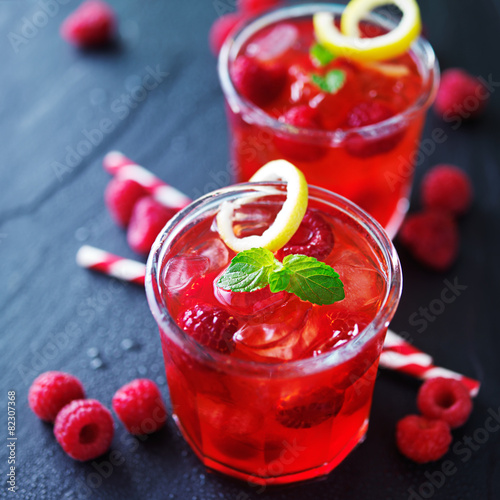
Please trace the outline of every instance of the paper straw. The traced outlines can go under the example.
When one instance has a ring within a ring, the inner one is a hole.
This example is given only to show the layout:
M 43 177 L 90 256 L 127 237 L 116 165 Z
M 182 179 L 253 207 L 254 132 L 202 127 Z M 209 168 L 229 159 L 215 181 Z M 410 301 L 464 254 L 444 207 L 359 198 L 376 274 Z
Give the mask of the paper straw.
M 103 165 L 106 171 L 113 175 L 134 180 L 142 186 L 160 203 L 169 208 L 180 210 L 190 203 L 192 200 L 182 192 L 171 186 L 166 183 L 145 168 L 137 164 L 118 151 L 114 151 L 107 153 L 103 160 Z

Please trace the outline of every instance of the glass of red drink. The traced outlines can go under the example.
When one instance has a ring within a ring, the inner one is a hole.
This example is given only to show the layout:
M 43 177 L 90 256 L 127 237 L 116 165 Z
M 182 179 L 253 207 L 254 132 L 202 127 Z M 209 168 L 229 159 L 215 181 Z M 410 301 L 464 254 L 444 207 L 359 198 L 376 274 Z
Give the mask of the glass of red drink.
M 338 22 L 344 6 L 323 4 L 309 4 L 278 9 L 252 21 L 228 38 L 219 55 L 219 76 L 226 100 L 231 139 L 230 146 L 234 177 L 237 182 L 247 181 L 259 167 L 269 161 L 281 158 L 289 160 L 305 173 L 308 183 L 326 188 L 350 199 L 370 213 L 386 230 L 391 237 L 395 235 L 408 208 L 415 163 L 420 160 L 419 144 L 426 111 L 434 99 L 439 79 L 439 69 L 431 45 L 422 38 L 415 41 L 409 51 L 401 56 L 382 63 L 361 63 L 339 56 L 322 66 L 309 52 L 315 41 L 312 17 L 317 12 L 333 12 Z M 270 71 L 264 76 L 257 72 L 252 87 L 242 91 L 235 79 L 235 63 L 241 67 L 241 58 L 247 58 L 245 62 Z M 372 37 L 386 32 L 395 26 L 394 22 L 378 15 L 372 15 L 360 28 L 364 36 Z M 332 70 L 340 71 L 345 79 L 340 89 L 331 94 L 312 82 L 312 75 L 324 76 Z
M 168 223 L 154 244 L 147 265 L 146 291 L 150 307 L 159 327 L 174 418 L 183 435 L 201 460 L 210 468 L 258 484 L 281 484 L 323 476 L 330 472 L 365 437 L 378 362 L 388 324 L 396 309 L 401 291 L 401 274 L 399 260 L 390 239 L 376 221 L 347 199 L 317 187 L 309 187 L 308 212 L 328 226 L 333 238 L 323 260 L 337 271 L 344 284 L 345 299 L 330 305 L 314 305 L 286 292 L 271 293 L 268 287 L 252 292 L 232 292 L 219 289 L 215 283 L 235 254 L 220 239 L 215 220 L 219 208 L 224 201 L 239 202 L 234 221 L 235 232 L 241 236 L 262 233 L 272 222 L 285 197 L 286 185 L 279 182 L 245 183 L 225 188 L 202 197 L 184 209 Z M 192 313 L 208 317 L 205 330 L 180 329 L 181 319 Z M 308 225 L 297 230 L 298 237 L 307 239 Z M 218 337 L 223 322 L 230 337 Z

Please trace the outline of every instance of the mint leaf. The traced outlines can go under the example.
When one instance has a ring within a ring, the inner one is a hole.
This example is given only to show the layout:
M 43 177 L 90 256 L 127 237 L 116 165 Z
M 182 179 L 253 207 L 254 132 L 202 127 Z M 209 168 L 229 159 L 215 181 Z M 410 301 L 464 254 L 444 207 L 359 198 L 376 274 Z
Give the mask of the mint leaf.
M 317 43 L 311 47 L 310 51 L 310 55 L 313 59 L 315 61 L 321 66 L 325 66 L 337 57 L 322 45 Z
M 291 276 L 289 271 L 283 267 L 282 269 L 271 272 L 269 276 L 269 284 L 271 292 L 275 293 L 280 292 L 286 290 L 289 285 Z
M 276 267 L 281 267 L 281 263 L 276 259 L 271 251 L 263 248 L 254 248 L 239 253 L 233 258 L 228 268 L 217 282 L 217 286 L 226 290 L 231 290 L 237 292 L 248 292 L 263 288 L 269 283 L 268 278 L 269 273 Z
M 344 288 L 337 272 L 331 267 L 315 258 L 302 255 L 287 255 L 283 261 L 283 266 L 290 272 L 290 282 L 286 290 L 293 293 L 303 300 L 311 302 L 315 304 L 331 304 L 345 298 Z
M 346 76 L 345 72 L 341 70 L 336 69 L 330 71 L 324 76 L 313 74 L 312 73 L 311 78 L 312 82 L 322 90 L 329 93 L 334 94 L 338 92 L 343 86 L 345 82 Z
M 332 267 L 312 257 L 301 255 L 289 255 L 284 258 L 283 263 L 279 262 L 270 251 L 263 248 L 255 248 L 239 253 L 233 258 L 229 266 L 217 282 L 218 287 L 236 292 L 250 292 L 263 288 L 268 285 L 273 293 L 284 291 L 296 294 L 300 299 L 319 305 L 330 304 L 342 300 L 345 296 L 343 284 L 338 274 Z

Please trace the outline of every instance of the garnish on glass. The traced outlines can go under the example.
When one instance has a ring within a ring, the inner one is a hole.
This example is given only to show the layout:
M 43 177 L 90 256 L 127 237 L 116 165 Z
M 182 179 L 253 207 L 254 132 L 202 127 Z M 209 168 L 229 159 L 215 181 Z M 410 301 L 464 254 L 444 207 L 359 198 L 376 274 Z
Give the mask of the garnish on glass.
M 272 252 L 263 248 L 252 248 L 238 253 L 232 260 L 229 266 L 216 283 L 218 287 L 235 292 L 251 292 L 269 286 L 271 292 L 276 293 L 284 291 L 297 295 L 300 299 L 319 305 L 332 304 L 345 298 L 344 286 L 337 272 L 330 266 L 312 257 L 297 254 L 287 255 L 282 262 L 275 258 Z

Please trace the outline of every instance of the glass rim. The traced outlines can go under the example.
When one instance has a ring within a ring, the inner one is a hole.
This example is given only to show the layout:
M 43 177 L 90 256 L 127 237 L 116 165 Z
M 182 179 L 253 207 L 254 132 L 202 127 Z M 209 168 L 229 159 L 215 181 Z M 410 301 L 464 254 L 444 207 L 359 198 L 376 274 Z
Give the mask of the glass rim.
M 183 350 L 206 365 L 211 365 L 214 369 L 254 375 L 268 376 L 272 374 L 283 376 L 291 375 L 296 376 L 298 370 L 304 375 L 318 372 L 327 368 L 340 365 L 355 356 L 378 332 L 387 327 L 397 308 L 402 290 L 402 276 L 399 258 L 392 242 L 378 222 L 356 205 L 347 199 L 330 191 L 314 186 L 309 186 L 309 195 L 321 202 L 328 203 L 348 217 L 371 237 L 370 248 L 377 246 L 384 261 L 387 289 L 379 310 L 371 322 L 352 340 L 332 350 L 319 355 L 298 360 L 278 362 L 270 362 L 246 360 L 231 357 L 215 351 L 205 349 L 182 330 L 171 316 L 163 298 L 161 286 L 163 258 L 170 244 L 180 235 L 180 231 L 190 223 L 194 223 L 199 216 L 232 196 L 259 192 L 269 195 L 269 188 L 278 187 L 284 189 L 285 184 L 281 182 L 253 182 L 234 185 L 211 192 L 192 202 L 169 221 L 160 233 L 152 247 L 147 263 L 145 285 L 146 294 L 149 306 L 158 326 Z
M 345 129 L 325 130 L 309 129 L 286 124 L 271 116 L 238 92 L 233 84 L 229 71 L 229 66 L 236 56 L 244 43 L 253 35 L 261 29 L 279 21 L 299 17 L 312 16 L 315 12 L 326 11 L 339 15 L 346 6 L 339 4 L 313 3 L 309 4 L 294 5 L 275 9 L 238 25 L 234 31 L 228 36 L 221 49 L 218 58 L 218 73 L 221 86 L 229 107 L 236 113 L 241 113 L 251 118 L 252 123 L 269 128 L 284 134 L 292 134 L 296 136 L 298 130 L 304 138 L 315 140 L 328 140 L 332 143 L 339 143 L 352 134 L 357 134 L 371 138 L 392 133 L 395 127 L 410 119 L 419 112 L 430 107 L 435 97 L 439 85 L 440 73 L 438 62 L 433 49 L 428 41 L 420 36 L 412 45 L 410 50 L 424 65 L 427 72 L 427 76 L 422 84 L 423 91 L 412 105 L 392 117 L 371 125 Z M 395 27 L 396 23 L 376 13 L 371 13 L 365 20 L 374 22 L 388 29 Z

